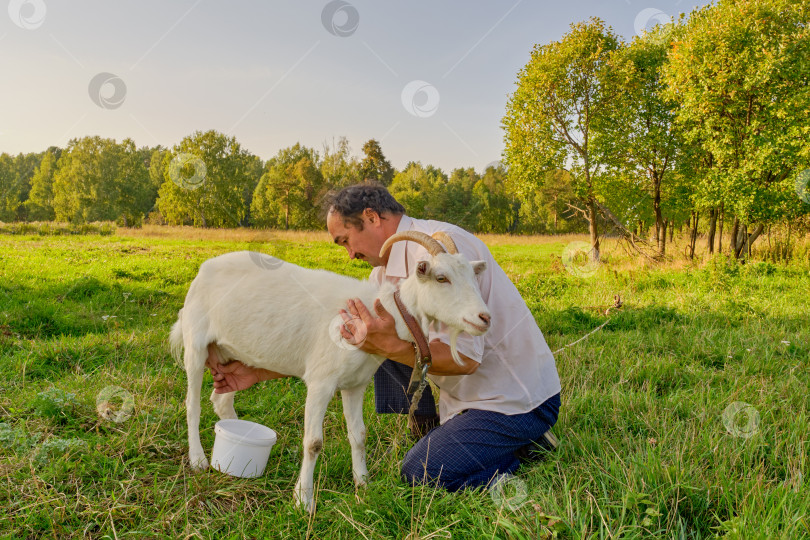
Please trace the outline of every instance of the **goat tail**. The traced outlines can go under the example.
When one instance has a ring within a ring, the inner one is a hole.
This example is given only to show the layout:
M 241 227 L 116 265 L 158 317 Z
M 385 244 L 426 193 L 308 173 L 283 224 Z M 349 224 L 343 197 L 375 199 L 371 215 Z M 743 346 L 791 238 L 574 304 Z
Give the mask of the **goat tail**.
M 182 318 L 183 308 L 178 313 L 178 319 L 172 327 L 169 338 L 172 356 L 182 367 L 183 363 L 182 357 L 183 341 Z

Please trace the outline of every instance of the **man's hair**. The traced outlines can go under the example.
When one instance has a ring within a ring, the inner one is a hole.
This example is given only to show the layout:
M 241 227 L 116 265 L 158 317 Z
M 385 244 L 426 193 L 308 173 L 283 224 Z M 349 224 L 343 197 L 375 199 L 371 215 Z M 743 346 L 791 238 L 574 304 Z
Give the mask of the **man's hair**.
M 401 215 L 405 213 L 405 208 L 398 202 L 394 198 L 383 185 L 375 181 L 368 181 L 349 186 L 337 191 L 331 191 L 324 196 L 323 205 L 324 215 L 334 211 L 341 216 L 345 225 L 351 225 L 360 230 L 363 228 L 361 216 L 365 209 L 370 209 L 381 215 L 386 212 L 396 215 Z

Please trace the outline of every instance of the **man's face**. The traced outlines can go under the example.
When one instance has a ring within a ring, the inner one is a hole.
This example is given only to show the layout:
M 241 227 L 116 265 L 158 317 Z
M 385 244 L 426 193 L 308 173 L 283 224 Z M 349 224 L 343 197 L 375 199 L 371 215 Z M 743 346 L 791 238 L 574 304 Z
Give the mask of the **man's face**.
M 362 216 L 363 225 L 362 230 L 350 224 L 344 224 L 342 217 L 335 212 L 330 211 L 327 217 L 327 228 L 335 243 L 345 248 L 351 259 L 360 259 L 374 266 L 383 266 L 387 262 L 379 257 L 379 252 L 385 240 L 379 215 L 375 212 L 367 209 Z

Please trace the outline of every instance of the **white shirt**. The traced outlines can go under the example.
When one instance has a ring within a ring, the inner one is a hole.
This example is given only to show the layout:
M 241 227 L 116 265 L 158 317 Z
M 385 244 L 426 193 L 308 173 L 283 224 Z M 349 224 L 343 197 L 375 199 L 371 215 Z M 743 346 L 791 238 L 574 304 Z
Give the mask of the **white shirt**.
M 490 330 L 482 336 L 472 336 L 463 332 L 458 338 L 457 346 L 460 353 L 481 364 L 473 374 L 454 376 L 428 376 L 440 388 L 439 413 L 442 424 L 465 409 L 488 410 L 510 415 L 529 412 L 562 390 L 553 356 L 531 313 L 514 285 L 495 261 L 486 245 L 472 234 L 457 226 L 437 221 L 416 219 L 403 215 L 396 232 L 415 230 L 431 235 L 438 231 L 444 231 L 452 237 L 459 251 L 469 260 L 485 260 L 488 268 L 477 276 L 482 298 L 489 308 L 492 318 Z M 387 266 L 374 268 L 369 279 L 379 284 L 385 280 L 395 284 L 406 278 L 418 261 L 431 259 L 430 253 L 422 246 L 411 240 L 393 243 Z M 431 325 L 429 341 L 437 339 L 449 345 L 449 335 L 444 324 L 438 328 Z

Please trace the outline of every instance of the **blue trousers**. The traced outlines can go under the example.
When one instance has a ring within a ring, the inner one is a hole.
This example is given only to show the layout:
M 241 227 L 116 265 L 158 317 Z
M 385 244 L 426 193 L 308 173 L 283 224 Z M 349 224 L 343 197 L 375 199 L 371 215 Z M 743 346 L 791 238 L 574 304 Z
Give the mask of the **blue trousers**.
M 469 409 L 432 430 L 408 451 L 403 461 L 401 472 L 403 479 L 410 483 L 429 483 L 441 486 L 450 491 L 487 485 L 498 473 L 513 473 L 521 463 L 513 452 L 537 439 L 557 422 L 561 396 L 557 394 L 535 409 L 525 414 L 510 415 L 489 411 Z M 378 413 L 408 413 L 409 399 L 405 393 L 412 368 L 386 359 L 375 375 L 375 405 Z M 435 413 L 435 403 L 430 391 L 425 391 L 415 414 L 428 416 Z

